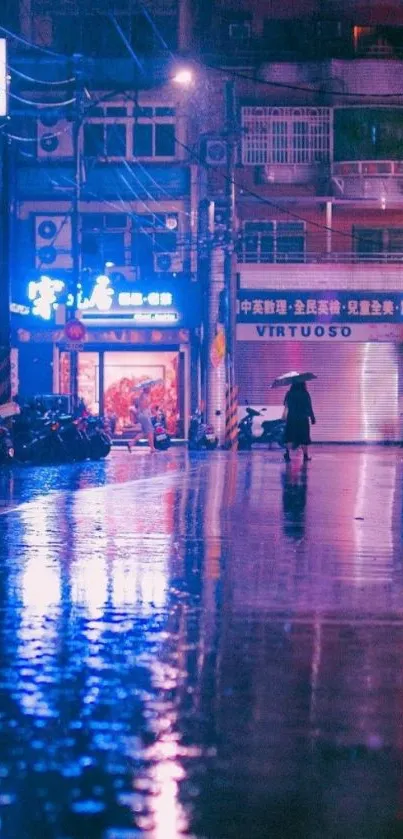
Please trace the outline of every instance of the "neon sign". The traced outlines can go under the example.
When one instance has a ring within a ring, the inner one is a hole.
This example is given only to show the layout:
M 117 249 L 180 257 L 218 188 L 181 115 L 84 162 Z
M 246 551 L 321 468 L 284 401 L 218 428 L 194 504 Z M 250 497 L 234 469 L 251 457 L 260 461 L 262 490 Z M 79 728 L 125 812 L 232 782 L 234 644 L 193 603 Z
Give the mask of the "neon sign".
M 171 307 L 173 303 L 173 294 L 166 292 L 162 293 L 154 292 L 144 296 L 141 292 L 123 292 L 119 294 L 118 299 L 119 306 L 126 307 L 131 307 L 129 306 L 137 307 L 147 304 L 151 306 Z
M 106 275 L 101 275 L 96 278 L 95 286 L 88 301 L 88 305 L 80 305 L 81 301 L 83 303 L 85 302 L 79 299 L 79 308 L 94 308 L 100 311 L 109 311 L 112 306 L 114 294 L 114 290 L 110 284 L 110 278 Z
M 46 276 L 41 276 L 37 282 L 33 281 L 29 283 L 28 290 L 28 297 L 32 304 L 32 313 L 46 320 L 50 320 L 53 312 L 57 305 L 58 297 L 64 289 L 64 282 L 60 280 L 55 280 Z
M 77 308 L 84 312 L 90 312 L 109 313 L 121 309 L 134 309 L 139 310 L 145 307 L 149 307 L 159 310 L 155 314 L 145 309 L 144 312 L 139 311 L 133 314 L 133 319 L 146 322 L 157 319 L 161 321 L 170 322 L 178 318 L 176 314 L 173 318 L 174 313 L 164 313 L 160 310 L 167 308 L 171 308 L 174 304 L 172 293 L 166 291 L 160 292 L 154 291 L 144 294 L 139 291 L 117 293 L 111 284 L 109 276 L 102 274 L 97 277 L 93 288 L 89 296 L 84 296 L 80 288 L 77 300 Z M 74 305 L 74 298 L 72 294 L 67 294 L 66 300 L 66 287 L 63 281 L 55 279 L 42 275 L 39 280 L 30 282 L 28 288 L 28 297 L 32 304 L 32 314 L 48 321 L 62 300 L 70 307 Z

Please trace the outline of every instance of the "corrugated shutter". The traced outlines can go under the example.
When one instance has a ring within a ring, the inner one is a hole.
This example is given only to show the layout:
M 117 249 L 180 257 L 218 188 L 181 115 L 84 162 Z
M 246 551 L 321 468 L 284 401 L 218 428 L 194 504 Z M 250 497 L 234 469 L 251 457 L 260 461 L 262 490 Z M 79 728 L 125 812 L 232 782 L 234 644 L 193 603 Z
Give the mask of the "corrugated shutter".
M 281 390 L 269 391 L 269 384 L 276 376 L 291 370 L 312 371 L 318 376 L 318 380 L 311 383 L 309 387 L 318 424 L 313 429 L 312 438 L 318 442 L 372 442 L 401 439 L 401 419 L 399 409 L 399 395 L 403 390 L 401 367 L 402 350 L 401 345 L 389 343 L 277 342 L 237 342 L 237 374 L 240 391 L 240 403 L 276 405 L 283 401 L 285 392 Z

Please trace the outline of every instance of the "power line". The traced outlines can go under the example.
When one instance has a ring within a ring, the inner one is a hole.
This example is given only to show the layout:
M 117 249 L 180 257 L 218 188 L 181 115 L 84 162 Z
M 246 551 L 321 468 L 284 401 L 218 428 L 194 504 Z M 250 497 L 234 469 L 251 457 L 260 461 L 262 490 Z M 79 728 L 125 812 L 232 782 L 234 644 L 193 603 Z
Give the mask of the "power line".
M 245 186 L 240 184 L 233 178 L 228 177 L 225 173 L 217 169 L 217 167 L 207 164 L 201 159 L 200 155 L 196 155 L 194 151 L 186 144 L 176 138 L 176 142 L 180 145 L 200 164 L 211 170 L 217 171 L 222 179 L 236 188 L 248 193 L 252 197 L 261 203 L 274 208 L 279 211 L 307 224 L 325 231 L 334 233 L 350 239 L 355 238 L 353 233 L 350 234 L 322 223 L 307 219 L 299 214 L 273 201 L 262 196 Z
M 249 82 L 275 88 L 301 92 L 317 95 L 327 95 L 340 98 L 366 99 L 364 100 L 400 98 L 403 96 L 403 91 L 396 92 L 374 93 L 368 94 L 356 92 L 344 92 L 331 90 L 327 90 L 323 88 L 315 88 L 269 80 L 256 75 L 251 76 L 230 68 L 224 68 L 220 66 L 210 65 L 202 60 L 194 58 L 195 63 L 207 70 L 214 72 L 218 72 L 225 76 L 229 75 Z M 268 66 L 272 63 L 268 61 Z M 297 64 L 301 62 L 291 62 Z M 287 63 L 282 61 L 280 64 Z
M 113 14 L 110 13 L 108 16 L 114 26 L 120 37 L 123 43 L 136 64 L 141 73 L 144 74 L 144 69 L 142 64 L 133 48 L 129 42 L 121 27 Z
M 57 86 L 66 86 L 71 84 L 76 81 L 74 77 L 69 78 L 61 80 L 53 80 L 37 79 L 32 77 L 9 65 L 8 69 L 12 73 L 22 79 L 31 83 L 40 85 Z
M 59 102 L 40 102 L 33 100 L 29 100 L 14 93 L 10 92 L 10 97 L 24 104 L 35 107 L 40 108 L 46 109 L 51 108 L 57 108 L 66 107 L 77 102 L 75 97 Z

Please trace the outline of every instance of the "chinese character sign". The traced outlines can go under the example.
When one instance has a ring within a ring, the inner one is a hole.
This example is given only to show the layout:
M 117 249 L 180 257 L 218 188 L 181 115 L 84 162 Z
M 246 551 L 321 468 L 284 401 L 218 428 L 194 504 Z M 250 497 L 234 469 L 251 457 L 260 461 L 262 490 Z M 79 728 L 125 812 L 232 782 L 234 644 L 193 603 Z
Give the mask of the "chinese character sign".
M 403 295 L 383 292 L 350 292 L 346 291 L 334 292 L 285 292 L 277 293 L 273 291 L 239 290 L 238 295 L 237 318 L 239 323 L 251 323 L 268 322 L 281 323 L 316 322 L 323 323 L 338 322 L 342 323 L 355 322 L 398 322 L 403 320 Z

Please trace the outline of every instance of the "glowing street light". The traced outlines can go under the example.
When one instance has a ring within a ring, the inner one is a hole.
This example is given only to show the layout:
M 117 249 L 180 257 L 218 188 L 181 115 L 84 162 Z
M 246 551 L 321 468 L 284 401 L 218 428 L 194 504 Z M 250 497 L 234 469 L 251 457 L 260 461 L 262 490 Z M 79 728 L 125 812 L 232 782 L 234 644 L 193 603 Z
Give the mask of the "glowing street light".
M 191 87 L 194 82 L 194 74 L 190 68 L 183 67 L 177 70 L 172 79 L 173 82 L 179 86 L 186 88 Z

